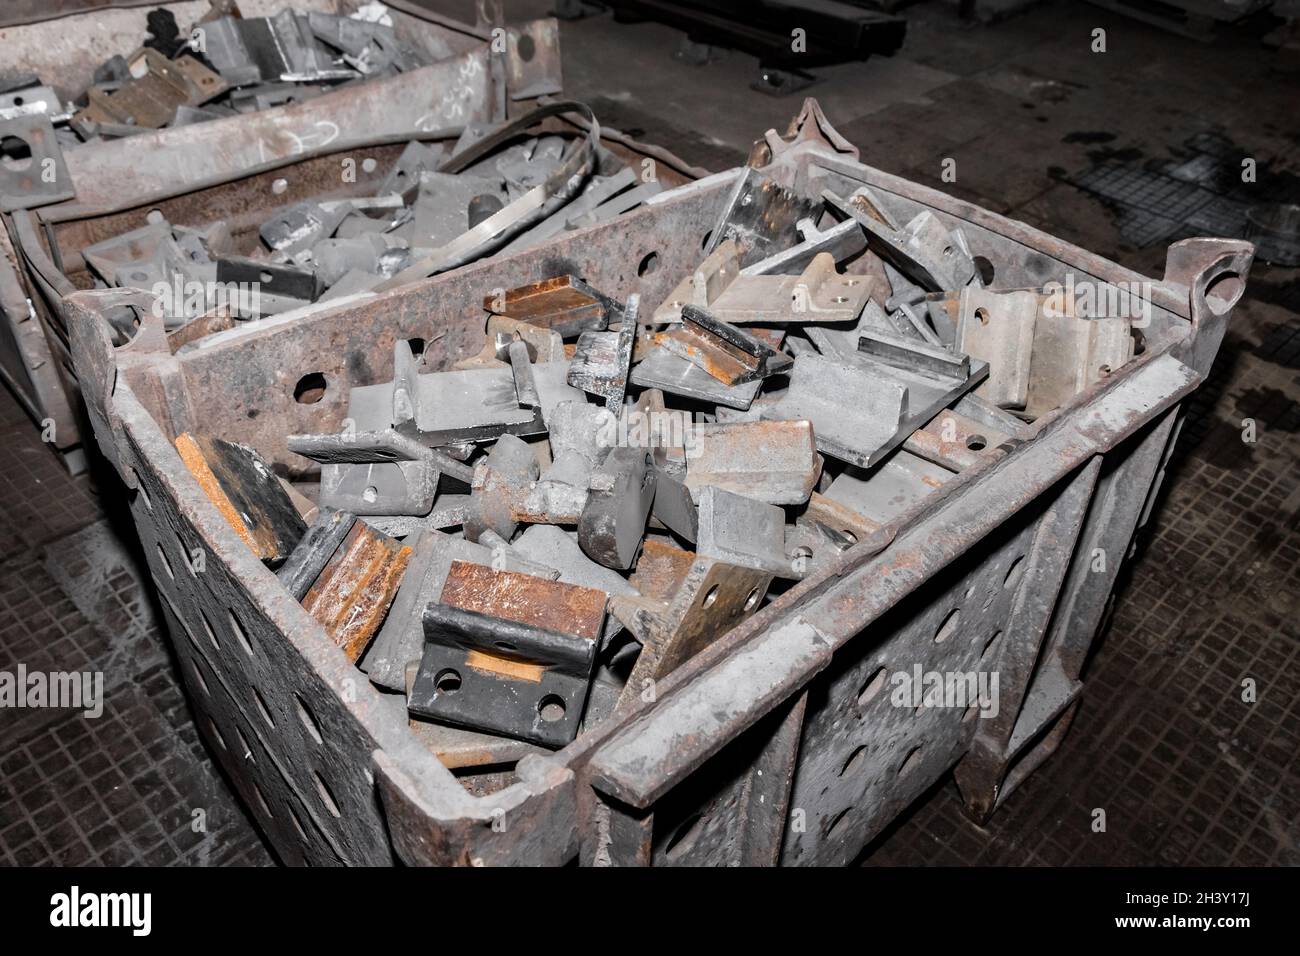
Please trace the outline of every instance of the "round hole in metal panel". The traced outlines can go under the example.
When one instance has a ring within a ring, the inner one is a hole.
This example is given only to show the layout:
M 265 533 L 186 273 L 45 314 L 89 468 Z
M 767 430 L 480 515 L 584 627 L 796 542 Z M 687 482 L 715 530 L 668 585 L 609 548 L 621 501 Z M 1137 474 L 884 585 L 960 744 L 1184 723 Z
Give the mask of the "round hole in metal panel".
M 552 694 L 542 698 L 538 705 L 538 711 L 542 720 L 549 723 L 553 723 L 564 719 L 566 708 L 564 700 L 557 695 Z
M 887 681 L 886 669 L 882 666 L 874 670 L 864 683 L 858 694 L 858 706 L 864 706 L 876 697 L 884 687 Z
M 293 394 L 295 401 L 300 404 L 314 404 L 320 402 L 327 390 L 327 380 L 322 372 L 311 372 L 301 377 L 295 386 Z
M 299 694 L 295 693 L 298 714 L 303 725 L 313 740 L 318 744 L 323 744 L 323 739 L 318 722 L 311 709 Z
M 718 585 L 712 585 L 705 594 L 700 607 L 707 608 L 713 605 L 716 601 L 718 594 Z
M 966 447 L 971 450 L 976 451 L 983 450 L 987 445 L 987 438 L 979 434 L 972 434 L 966 438 Z
M 313 770 L 312 775 L 322 802 L 330 813 L 336 818 L 341 818 L 341 813 L 337 803 L 326 783 L 319 773 Z
M 526 63 L 531 61 L 536 54 L 536 45 L 531 35 L 527 33 L 522 33 L 519 37 L 516 43 L 516 48 L 519 58 Z
M 446 694 L 451 694 L 456 692 L 460 689 L 462 681 L 461 676 L 456 670 L 448 668 L 440 671 L 435 677 L 434 684 L 437 693 Z
M 949 639 L 956 631 L 960 621 L 960 609 L 953 609 L 945 618 L 935 635 L 934 639 L 935 643 L 942 643 Z
M 744 611 L 751 611 L 758 603 L 762 596 L 759 588 L 754 588 L 749 592 L 744 605 Z
M 655 251 L 651 251 L 643 257 L 638 265 L 637 271 L 638 277 L 645 277 L 657 271 L 660 264 L 660 255 Z
M 16 136 L 5 136 L 0 141 L 0 163 L 7 169 L 13 172 L 23 172 L 31 166 L 32 160 L 32 150 L 30 144 L 23 138 Z

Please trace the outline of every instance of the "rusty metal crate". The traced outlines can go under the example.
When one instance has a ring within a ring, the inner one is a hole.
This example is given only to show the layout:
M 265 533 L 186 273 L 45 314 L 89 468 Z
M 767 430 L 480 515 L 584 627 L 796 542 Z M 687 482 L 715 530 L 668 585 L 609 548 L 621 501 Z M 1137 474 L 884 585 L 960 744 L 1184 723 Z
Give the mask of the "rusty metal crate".
M 152 209 L 205 222 L 236 212 L 246 225 L 280 206 L 322 191 L 332 162 L 322 159 L 352 148 L 357 159 L 395 157 L 399 141 L 457 130 L 468 123 L 498 121 L 520 110 L 520 102 L 561 92 L 557 22 L 541 19 L 505 29 L 494 45 L 492 27 L 461 23 L 404 0 L 387 2 L 399 38 L 417 48 L 451 55 L 397 77 L 348 86 L 302 102 L 211 122 L 147 132 L 109 142 L 85 144 L 63 151 L 75 198 L 0 218 L 0 374 L 74 474 L 85 468 L 82 416 L 60 299 L 88 282 L 79 258 L 83 246 L 144 224 Z M 172 11 L 182 25 L 195 21 L 209 9 L 206 1 L 155 3 L 66 1 L 50 7 L 25 2 L 0 12 L 0 46 L 6 51 L 4 70 L 39 75 L 66 99 L 90 82 L 95 67 L 109 55 L 129 53 L 145 34 L 147 12 L 160 6 Z M 272 15 L 286 8 L 350 14 L 362 0 L 247 0 L 239 5 L 246 17 Z M 259 189 L 222 189 L 222 184 L 276 170 L 278 174 L 263 176 Z M 361 188 L 383 177 L 357 175 Z
M 695 267 L 738 173 L 734 170 L 665 193 L 638 211 L 540 246 L 301 318 L 220 334 L 200 348 L 172 356 L 145 299 L 118 291 L 82 292 L 68 298 L 75 360 L 98 441 L 124 482 L 203 733 L 286 862 L 348 863 L 669 865 L 824 864 L 849 862 L 905 807 L 952 770 L 971 814 L 982 820 L 1058 745 L 1078 704 L 1085 662 L 1125 558 L 1158 490 L 1185 399 L 1207 373 L 1244 284 L 1254 250 L 1244 242 L 1195 238 L 1170 247 L 1164 277 L 1153 281 L 1027 226 L 859 163 L 856 151 L 824 125 L 805 124 L 757 146 L 750 163 L 808 196 L 867 183 L 900 220 L 929 208 L 948 226 L 960 225 L 974 254 L 999 263 L 994 288 L 1041 286 L 1045 281 L 1150 282 L 1143 354 L 1061 408 L 1020 429 L 1013 439 L 709 645 L 658 684 L 654 701 L 597 725 L 554 754 L 526 757 L 504 773 L 452 773 L 421 747 L 408 727 L 403 699 L 373 689 L 220 517 L 180 461 L 171 440 L 189 428 L 249 443 L 275 464 L 287 464 L 286 433 L 340 425 L 350 387 L 384 379 L 396 340 L 424 338 L 426 362 L 439 369 L 480 347 L 484 292 L 571 271 L 612 294 L 658 301 Z M 1000 674 L 999 714 L 979 721 L 957 709 L 893 707 L 877 688 L 881 669 L 971 670 L 981 658 Z M 112 348 L 100 312 L 125 305 L 139 309 L 142 325 L 131 343 Z M 325 394 L 314 406 L 295 402 L 295 385 L 307 375 L 325 378 Z M 206 569 L 196 576 L 182 557 L 199 547 Z

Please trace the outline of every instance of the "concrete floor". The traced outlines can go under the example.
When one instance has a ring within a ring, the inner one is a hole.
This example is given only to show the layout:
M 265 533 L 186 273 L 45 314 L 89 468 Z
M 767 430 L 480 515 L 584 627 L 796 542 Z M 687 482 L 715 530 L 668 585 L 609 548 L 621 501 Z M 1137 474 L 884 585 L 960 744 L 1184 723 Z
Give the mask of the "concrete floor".
M 1256 265 L 1211 379 L 1198 395 L 1153 525 L 1117 602 L 1110 629 L 1090 668 L 1084 705 L 1062 750 L 1027 782 L 983 830 L 962 817 L 951 784 L 939 785 L 868 850 L 867 864 L 1300 864 L 1300 626 L 1296 622 L 1300 575 L 1300 282 L 1295 271 Z M 654 24 L 619 25 L 606 15 L 562 25 L 566 94 L 591 104 L 603 121 L 714 170 L 742 162 L 751 143 L 770 127 L 783 129 L 805 95 L 817 96 L 830 119 L 871 165 L 948 190 L 1152 275 L 1163 271 L 1163 246 L 1137 247 L 1122 235 L 1114 210 L 1066 181 L 1102 162 L 1141 168 L 1184 157 L 1191 137 L 1213 132 L 1259 165 L 1261 202 L 1297 171 L 1289 156 L 1300 143 L 1295 76 L 1247 30 L 1222 31 L 1214 44 L 1200 44 L 1080 3 L 1047 3 L 990 27 L 962 25 L 944 3 L 908 7 L 909 38 L 898 56 L 816 70 L 818 84 L 782 100 L 750 90 L 756 61 L 735 53 L 698 68 L 673 59 L 682 34 Z M 88 478 L 68 480 L 7 395 L 0 395 L 0 431 L 14 455 L 0 479 L 7 507 L 1 518 L 0 667 L 80 656 L 90 667 L 123 660 L 110 713 L 100 722 L 32 710 L 0 723 L 0 862 L 256 863 L 271 859 L 202 750 L 125 543 Z M 545 14 L 548 0 L 507 2 L 512 19 Z M 472 18 L 472 2 L 427 3 L 463 19 Z M 1248 676 L 1258 682 L 1258 701 L 1242 703 L 1239 684 Z M 1258 441 L 1245 445 L 1239 435 L 1245 418 L 1257 421 Z M 1092 30 L 1106 29 L 1108 53 L 1090 52 Z M 956 160 L 956 183 L 939 182 L 943 160 Z M 1090 827 L 1097 806 L 1108 811 L 1105 834 Z M 191 826 L 194 808 L 206 810 L 206 833 Z

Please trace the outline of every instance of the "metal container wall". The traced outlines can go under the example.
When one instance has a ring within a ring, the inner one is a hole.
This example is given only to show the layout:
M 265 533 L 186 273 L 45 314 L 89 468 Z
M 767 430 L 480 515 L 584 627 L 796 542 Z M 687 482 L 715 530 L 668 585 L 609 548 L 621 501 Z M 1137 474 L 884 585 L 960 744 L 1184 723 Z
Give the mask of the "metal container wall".
M 83 424 L 60 297 L 90 284 L 79 256 L 84 246 L 145 224 L 150 210 L 191 217 L 189 223 L 209 222 L 225 215 L 238 215 L 246 227 L 281 206 L 338 185 L 337 167 L 320 159 L 355 147 L 357 162 L 401 151 L 387 144 L 513 115 L 513 103 L 561 90 L 557 23 L 547 18 L 507 29 L 494 49 L 491 29 L 459 23 L 403 0 L 387 4 L 401 40 L 440 58 L 430 65 L 393 78 L 342 88 L 301 103 L 206 123 L 148 132 L 123 139 L 80 145 L 63 152 L 76 196 L 71 200 L 0 218 L 0 373 L 74 473 L 84 469 Z M 16 57 L 5 69 L 36 74 L 67 98 L 86 86 L 99 62 L 116 53 L 129 53 L 145 34 L 147 12 L 160 4 L 121 3 L 29 23 L 40 11 L 31 3 L 0 15 L 0 43 Z M 361 5 L 360 0 L 249 0 L 240 6 L 246 17 L 271 15 L 285 8 L 347 14 Z M 239 206 L 223 204 L 219 185 L 272 170 L 283 171 L 264 180 L 262 190 L 239 190 Z M 209 11 L 207 1 L 164 4 L 184 27 Z M 95 217 L 98 230 L 77 226 L 88 217 Z M 383 178 L 358 176 L 362 188 Z
M 339 426 L 351 387 L 388 377 L 395 340 L 424 338 L 426 363 L 438 369 L 481 347 L 484 293 L 570 271 L 612 294 L 660 301 L 698 262 L 736 173 L 722 174 L 665 193 L 640 210 L 518 254 L 503 256 L 380 295 L 220 334 L 173 356 L 145 296 L 121 291 L 82 292 L 67 298 L 75 361 L 98 442 L 131 491 L 133 513 L 204 734 L 285 861 L 297 863 L 536 864 L 812 864 L 849 862 L 909 803 L 952 769 L 972 815 L 982 819 L 1059 744 L 1079 699 L 1083 666 L 1124 558 L 1159 486 L 1183 400 L 1206 375 L 1250 266 L 1249 243 L 1191 239 L 1171 247 L 1163 279 L 1149 280 L 1046 234 L 857 162 L 856 153 L 827 128 L 783 143 L 772 135 L 751 161 L 810 196 L 867 183 L 902 220 L 926 207 L 965 233 L 973 253 L 1000 264 L 993 287 L 1041 286 L 1045 281 L 1146 282 L 1151 315 L 1141 356 L 1058 410 L 1021 429 L 1003 454 L 975 465 L 716 641 L 657 685 L 656 699 L 630 714 L 606 720 L 551 756 L 524 758 L 509 774 L 456 775 L 432 757 L 408 730 L 403 698 L 378 693 L 236 536 L 183 467 L 171 439 L 189 428 L 251 444 L 276 465 L 291 466 L 285 435 Z M 999 714 L 982 720 L 955 709 L 891 707 L 873 683 L 882 672 L 919 666 L 928 671 L 996 670 L 1000 676 Z M 141 330 L 129 344 L 113 349 L 98 313 L 124 304 L 140 310 Z M 297 404 L 294 386 L 306 375 L 325 377 L 326 393 L 315 405 Z M 200 574 L 184 559 L 198 548 L 205 558 Z

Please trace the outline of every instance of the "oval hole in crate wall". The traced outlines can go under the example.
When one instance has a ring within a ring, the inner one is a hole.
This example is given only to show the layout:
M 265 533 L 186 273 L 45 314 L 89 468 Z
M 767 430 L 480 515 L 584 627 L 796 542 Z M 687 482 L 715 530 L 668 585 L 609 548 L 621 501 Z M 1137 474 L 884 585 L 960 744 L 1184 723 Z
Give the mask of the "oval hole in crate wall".
M 254 699 L 260 714 L 270 728 L 274 729 L 275 725 L 268 706 L 261 692 L 256 687 L 252 687 Z
M 885 686 L 887 679 L 885 668 L 881 666 L 874 670 L 863 684 L 858 696 L 858 706 L 864 706 L 876 697 Z
M 827 829 L 826 834 L 827 839 L 835 838 L 840 830 L 845 824 L 851 807 L 846 807 L 837 814 L 831 821 Z
M 323 737 L 320 730 L 320 726 L 314 714 L 301 695 L 295 693 L 297 708 L 300 719 L 311 738 L 318 744 L 323 744 Z
M 704 818 L 702 813 L 696 813 L 689 817 L 678 826 L 669 840 L 664 851 L 667 859 L 676 860 L 685 854 L 694 846 L 703 827 Z
M 175 576 L 170 562 L 160 542 L 156 545 L 158 555 L 167 574 L 170 579 L 174 580 Z
M 220 651 L 221 647 L 210 621 L 205 610 L 200 607 L 199 609 L 202 622 L 208 638 L 215 649 Z
M 337 803 L 332 793 L 322 777 L 319 773 L 313 770 L 311 772 L 322 802 L 331 815 L 337 818 L 341 818 L 341 813 Z
M 853 750 L 842 766 L 840 772 L 840 776 L 846 776 L 859 770 L 865 759 L 867 749 L 865 745 L 860 745 Z
M 214 720 L 210 716 L 208 719 L 208 727 L 213 737 L 224 751 L 229 749 L 224 738 Z
M 921 746 L 918 745 L 910 749 L 899 766 L 898 773 L 900 777 L 910 772 L 920 761 Z
M 244 627 L 232 610 L 229 614 L 231 629 L 240 645 L 249 656 L 253 656 L 253 648 Z
M 934 639 L 935 643 L 942 643 L 949 639 L 956 631 L 960 621 L 960 609 L 953 609 L 945 618 L 936 633 Z
M 1019 555 L 1012 563 L 1009 567 L 1004 580 L 1004 588 L 1009 589 L 1013 588 L 1018 584 L 1020 579 L 1023 574 L 1025 557 L 1024 555 Z
M 260 787 L 254 780 L 252 784 L 257 799 L 257 803 L 262 812 L 270 819 L 274 819 L 274 815 L 270 808 Z

